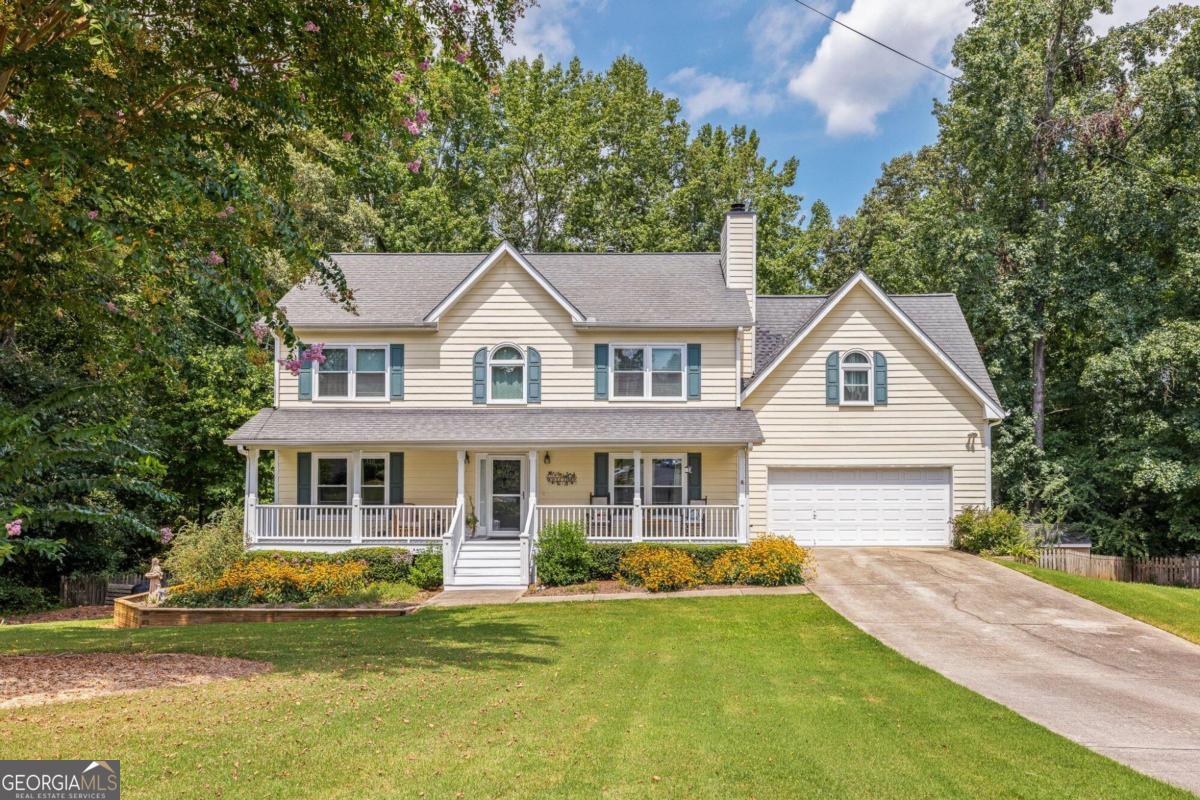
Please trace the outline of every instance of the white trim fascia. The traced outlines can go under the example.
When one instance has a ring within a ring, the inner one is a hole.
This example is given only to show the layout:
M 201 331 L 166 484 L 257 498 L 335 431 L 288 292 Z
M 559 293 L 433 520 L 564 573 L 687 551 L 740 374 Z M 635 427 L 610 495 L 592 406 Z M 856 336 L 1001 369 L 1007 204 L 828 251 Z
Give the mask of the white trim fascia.
M 574 322 L 579 323 L 587 321 L 583 314 L 558 290 L 518 251 L 505 239 L 487 256 L 423 319 L 427 323 L 434 323 L 470 289 L 493 266 L 498 262 L 503 255 L 508 255 L 530 275 L 571 317 Z
M 830 296 L 817 312 L 796 334 L 792 339 L 751 382 L 741 394 L 744 401 L 796 348 L 845 297 L 856 286 L 863 285 L 875 299 L 897 319 L 905 329 L 922 343 L 948 371 L 958 379 L 983 405 L 987 419 L 1003 419 L 1009 414 L 1001 408 L 938 346 L 896 304 L 865 272 L 859 271 Z

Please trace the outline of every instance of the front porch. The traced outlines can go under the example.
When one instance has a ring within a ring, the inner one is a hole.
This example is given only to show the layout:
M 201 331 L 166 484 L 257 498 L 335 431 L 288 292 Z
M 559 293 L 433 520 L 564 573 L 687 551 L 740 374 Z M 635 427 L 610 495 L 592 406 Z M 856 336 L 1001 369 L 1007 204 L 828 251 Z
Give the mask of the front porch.
M 443 550 L 445 585 L 526 585 L 534 579 L 532 564 L 538 538 L 544 527 L 563 522 L 579 525 L 590 542 L 734 543 L 747 541 L 746 447 L 703 447 L 688 452 L 614 447 L 604 450 L 569 448 L 486 451 L 482 449 L 411 449 L 383 452 L 350 447 L 307 450 L 272 448 L 275 462 L 272 502 L 261 502 L 258 482 L 261 448 L 242 448 L 246 458 L 245 542 L 248 548 L 331 551 L 370 545 Z

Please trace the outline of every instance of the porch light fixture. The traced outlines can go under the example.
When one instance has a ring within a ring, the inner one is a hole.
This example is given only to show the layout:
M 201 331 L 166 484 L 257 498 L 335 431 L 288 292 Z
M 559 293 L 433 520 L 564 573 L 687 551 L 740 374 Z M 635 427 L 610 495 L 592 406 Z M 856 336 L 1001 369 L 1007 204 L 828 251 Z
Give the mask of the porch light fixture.
M 548 465 L 551 463 L 551 459 L 550 452 L 546 450 L 543 460 L 544 465 Z

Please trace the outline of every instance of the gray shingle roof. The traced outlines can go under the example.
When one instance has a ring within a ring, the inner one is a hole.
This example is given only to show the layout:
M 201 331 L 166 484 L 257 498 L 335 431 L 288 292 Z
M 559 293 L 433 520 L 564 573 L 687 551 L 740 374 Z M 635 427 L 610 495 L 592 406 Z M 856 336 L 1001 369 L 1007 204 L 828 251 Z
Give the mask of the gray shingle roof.
M 726 288 L 717 253 L 635 253 L 631 254 L 527 253 L 526 259 L 593 324 L 602 326 L 695 327 L 734 327 L 752 323 L 746 293 Z M 448 254 L 342 254 L 331 256 L 344 273 L 355 297 L 358 315 L 343 310 L 309 282 L 293 288 L 279 301 L 292 325 L 300 326 L 339 325 L 421 325 L 426 315 L 456 287 L 488 254 L 484 253 Z
M 225 441 L 228 445 L 246 444 L 294 446 L 327 444 L 486 445 L 567 444 L 605 446 L 636 443 L 688 444 L 740 444 L 761 442 L 764 438 L 753 411 L 732 408 L 698 409 L 617 408 L 417 409 L 377 408 L 297 408 L 263 409 Z
M 973 381 L 999 406 L 1000 401 L 954 294 L 925 294 L 921 295 L 889 295 L 899 308 Z M 757 296 L 756 303 L 758 322 L 756 329 L 755 374 L 760 373 L 825 303 L 828 295 L 805 295 L 801 296 Z

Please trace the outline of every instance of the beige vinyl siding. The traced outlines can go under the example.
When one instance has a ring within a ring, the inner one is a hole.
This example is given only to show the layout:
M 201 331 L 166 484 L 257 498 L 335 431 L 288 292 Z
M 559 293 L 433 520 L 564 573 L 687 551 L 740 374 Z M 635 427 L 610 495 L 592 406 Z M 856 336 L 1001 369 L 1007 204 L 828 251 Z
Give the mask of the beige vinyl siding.
M 594 449 L 557 449 L 551 451 L 551 465 L 543 464 L 544 450 L 537 451 L 538 503 L 553 505 L 587 505 L 594 485 Z M 456 452 L 452 450 L 405 449 L 405 502 L 418 505 L 454 504 L 457 491 Z M 703 491 L 710 504 L 733 504 L 737 503 L 735 448 L 700 448 L 689 451 L 701 453 Z M 286 505 L 297 503 L 296 456 L 298 452 L 311 452 L 315 457 L 323 453 L 350 454 L 349 448 L 299 449 L 278 450 L 278 503 Z M 469 450 L 470 462 L 466 466 L 466 495 L 476 500 L 475 478 L 480 452 Z M 649 458 L 665 454 L 684 454 L 686 450 L 656 449 L 643 451 L 645 484 L 649 485 Z M 546 476 L 550 471 L 576 474 L 576 483 L 566 486 L 550 484 Z M 493 456 L 506 455 L 528 457 L 528 451 L 505 451 L 488 452 Z M 388 452 L 384 447 L 363 452 Z M 629 452 L 613 448 L 603 452 Z
M 769 467 L 950 467 L 954 513 L 969 505 L 987 504 L 985 432 L 987 425 L 981 403 L 915 338 L 862 287 L 853 289 L 747 399 L 743 406 L 754 410 L 766 441 L 752 450 L 749 462 L 750 525 L 752 533 L 764 532 L 767 524 L 767 475 Z M 888 404 L 884 406 L 827 406 L 825 402 L 825 362 L 829 352 L 856 349 L 883 352 L 888 360 Z
M 722 267 L 726 277 L 726 284 L 731 288 L 745 290 L 753 319 L 756 308 L 756 261 L 757 257 L 756 214 L 733 212 L 727 215 L 722 233 Z M 743 368 L 742 377 L 750 377 L 754 368 L 754 340 L 753 329 L 748 329 L 749 335 L 743 339 Z
M 736 350 L 729 330 L 657 331 L 593 331 L 576 329 L 566 311 L 511 259 L 505 259 L 485 274 L 441 319 L 439 331 L 354 332 L 353 328 L 296 330 L 303 341 L 335 344 L 405 344 L 405 399 L 401 401 L 320 401 L 321 405 L 432 407 L 472 406 L 472 360 L 477 349 L 506 342 L 537 349 L 542 359 L 542 404 L 563 407 L 647 405 L 657 407 L 735 406 L 736 402 Z M 701 401 L 595 401 L 594 396 L 594 344 L 702 344 Z M 298 399 L 298 380 L 286 371 L 280 371 L 280 407 L 310 404 Z

